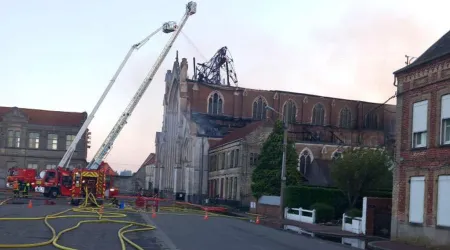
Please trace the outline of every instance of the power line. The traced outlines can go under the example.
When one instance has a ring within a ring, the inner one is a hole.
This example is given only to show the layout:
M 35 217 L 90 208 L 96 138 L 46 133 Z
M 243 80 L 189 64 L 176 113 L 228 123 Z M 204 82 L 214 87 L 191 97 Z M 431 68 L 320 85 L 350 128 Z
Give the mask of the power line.
M 387 103 L 388 102 L 393 99 L 397 97 L 397 93 L 394 94 L 394 95 L 390 97 L 384 102 L 380 104 L 368 111 L 365 115 L 365 117 L 371 113 L 382 107 L 384 107 Z M 338 150 L 345 146 L 349 146 L 347 145 L 341 144 L 341 146 L 340 144 L 336 150 Z M 357 121 L 358 121 L 358 116 L 357 118 L 351 121 L 351 125 L 352 124 Z M 389 112 L 393 113 L 397 113 L 395 112 L 389 111 Z M 364 120 L 366 119 L 364 118 L 363 118 Z M 341 141 L 343 140 L 341 139 L 340 139 Z M 385 108 L 384 110 L 386 110 Z
M 110 162 L 108 162 L 109 164 L 114 165 L 130 166 L 139 166 L 139 167 L 143 164 L 138 164 L 126 163 Z

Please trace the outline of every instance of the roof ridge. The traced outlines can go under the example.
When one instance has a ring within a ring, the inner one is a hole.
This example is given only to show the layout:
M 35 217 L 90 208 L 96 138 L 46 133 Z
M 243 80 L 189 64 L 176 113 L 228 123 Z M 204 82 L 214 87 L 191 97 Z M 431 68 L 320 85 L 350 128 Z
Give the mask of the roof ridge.
M 425 64 L 450 54 L 450 30 L 449 30 L 435 42 L 410 64 L 394 72 L 394 74 L 398 74 L 417 67 L 421 65 Z
M 82 112 L 70 111 L 52 110 L 48 109 L 40 109 L 30 108 L 14 106 L 11 107 L 7 106 L 0 106 L 0 108 L 9 108 L 7 109 L 18 108 L 20 110 L 27 110 L 38 111 L 51 112 L 66 113 L 70 113 L 79 114 L 88 113 L 85 111 Z

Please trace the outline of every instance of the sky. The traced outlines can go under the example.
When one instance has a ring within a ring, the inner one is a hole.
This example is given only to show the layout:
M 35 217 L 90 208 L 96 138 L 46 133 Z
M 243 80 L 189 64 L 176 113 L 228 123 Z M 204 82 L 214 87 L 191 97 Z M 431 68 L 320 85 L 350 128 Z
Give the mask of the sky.
M 450 6 L 449 1 L 421 1 L 317 0 L 313 1 L 295 0 L 227 0 L 197 0 L 197 14 L 191 17 L 123 130 L 106 160 L 118 171 L 126 169 L 136 171 L 149 154 L 155 150 L 155 133 L 161 130 L 163 114 L 164 77 L 166 70 L 171 69 L 178 49 L 180 58 L 187 57 L 190 64 L 189 74 L 192 75 L 192 56 L 200 63 L 209 60 L 220 47 L 227 46 L 233 57 L 240 87 L 260 89 L 273 89 L 374 102 L 383 102 L 395 93 L 392 72 L 405 66 L 405 55 L 418 56 L 449 30 L 450 17 L 446 12 Z M 186 0 L 100 0 L 58 1 L 0 0 L 0 73 L 1 79 L 0 106 L 9 106 L 90 113 L 131 45 L 139 41 L 168 21 L 180 21 L 185 9 Z M 90 126 L 92 141 L 87 160 L 91 159 L 132 98 L 169 38 L 167 34 L 159 33 L 133 55 L 99 110 Z

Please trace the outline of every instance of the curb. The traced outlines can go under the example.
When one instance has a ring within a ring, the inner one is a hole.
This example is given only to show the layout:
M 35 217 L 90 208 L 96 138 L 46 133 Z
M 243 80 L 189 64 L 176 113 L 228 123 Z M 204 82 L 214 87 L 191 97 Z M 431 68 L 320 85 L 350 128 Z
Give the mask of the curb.
M 304 230 L 310 233 L 321 235 L 334 237 L 347 238 L 351 238 L 366 239 L 367 237 L 363 235 L 350 235 L 334 233 L 331 233 L 319 231 L 310 231 Z
M 381 242 L 387 242 L 385 241 L 371 241 L 373 242 L 369 242 L 368 245 L 369 249 L 372 250 L 392 250 L 384 247 L 376 246 L 373 244 Z

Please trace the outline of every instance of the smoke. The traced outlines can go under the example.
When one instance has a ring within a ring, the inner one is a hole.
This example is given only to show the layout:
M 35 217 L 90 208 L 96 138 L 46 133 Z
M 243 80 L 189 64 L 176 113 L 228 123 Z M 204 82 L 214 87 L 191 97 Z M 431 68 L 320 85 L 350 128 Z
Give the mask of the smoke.
M 395 89 L 392 84 L 394 79 L 392 72 L 405 66 L 405 55 L 418 56 L 429 46 L 431 46 L 428 30 L 412 17 L 407 15 L 402 17 L 397 13 L 389 11 L 371 11 L 367 7 L 356 5 L 334 26 L 318 29 L 312 33 L 311 39 L 315 46 L 314 50 L 316 53 L 308 57 L 321 57 L 309 60 L 316 63 L 307 63 L 300 74 L 310 79 L 319 87 L 315 90 L 321 94 L 345 98 L 381 102 L 393 95 Z

